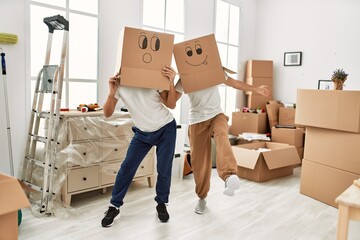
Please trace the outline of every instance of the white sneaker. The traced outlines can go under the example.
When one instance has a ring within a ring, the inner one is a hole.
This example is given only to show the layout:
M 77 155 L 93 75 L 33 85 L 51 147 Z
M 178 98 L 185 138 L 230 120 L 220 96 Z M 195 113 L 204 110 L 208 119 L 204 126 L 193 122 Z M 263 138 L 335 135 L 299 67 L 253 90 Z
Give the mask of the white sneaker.
M 234 192 L 240 187 L 240 181 L 237 175 L 233 174 L 235 175 L 231 175 L 226 179 L 225 184 L 225 189 L 223 193 L 224 195 L 229 196 L 234 196 Z
M 204 199 L 199 199 L 194 211 L 196 212 L 194 213 L 200 214 L 204 214 L 206 210 L 206 200 Z

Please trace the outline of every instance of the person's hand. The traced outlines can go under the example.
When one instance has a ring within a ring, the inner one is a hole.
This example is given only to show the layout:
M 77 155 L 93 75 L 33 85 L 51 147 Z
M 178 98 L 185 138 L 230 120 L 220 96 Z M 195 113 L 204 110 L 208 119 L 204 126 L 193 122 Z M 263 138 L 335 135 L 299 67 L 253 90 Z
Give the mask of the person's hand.
M 266 97 L 268 97 L 270 94 L 270 92 L 268 88 L 267 89 L 267 85 L 263 85 L 259 86 L 256 90 L 257 93 L 262 95 Z
M 117 73 L 117 74 L 109 79 L 109 94 L 110 96 L 114 96 L 115 95 L 118 88 L 120 84 L 120 73 Z
M 169 66 L 166 66 L 162 68 L 162 72 L 163 76 L 168 77 L 171 82 L 173 82 L 175 78 L 176 74 L 175 70 L 173 68 Z

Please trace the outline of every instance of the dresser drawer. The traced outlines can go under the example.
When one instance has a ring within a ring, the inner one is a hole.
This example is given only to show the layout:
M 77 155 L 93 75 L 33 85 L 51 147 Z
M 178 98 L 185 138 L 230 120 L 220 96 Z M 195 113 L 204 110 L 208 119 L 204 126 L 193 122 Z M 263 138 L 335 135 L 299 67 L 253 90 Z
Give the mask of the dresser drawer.
M 102 137 L 113 137 L 129 136 L 133 136 L 132 126 L 134 126 L 132 119 L 116 119 L 118 120 L 108 121 L 104 121 L 101 123 L 102 133 Z
M 74 118 L 69 118 L 65 121 L 67 121 L 66 127 L 68 128 L 67 131 L 67 137 L 68 142 L 70 142 L 79 140 L 83 140 L 94 139 L 101 137 L 101 128 L 102 118 L 98 117 L 76 117 Z
M 96 163 L 100 161 L 100 156 L 101 152 L 99 146 L 100 142 L 94 141 L 90 142 L 85 142 L 81 143 L 81 142 L 70 143 L 66 148 L 62 149 L 59 153 L 59 157 L 58 159 L 62 162 L 67 162 L 67 166 L 70 167 L 77 165 L 83 166 L 87 166 L 92 163 Z
M 115 139 L 102 139 L 101 144 L 101 161 L 118 160 L 122 160 L 125 158 L 131 138 L 131 137 L 119 137 Z
M 122 163 L 122 161 L 118 161 L 118 162 L 109 163 L 107 164 L 103 164 L 101 167 L 101 185 L 105 185 L 112 184 L 115 182 L 116 176 L 119 170 Z
M 69 193 L 77 191 L 91 188 L 96 187 L 98 187 L 100 182 L 99 177 L 99 166 L 91 166 L 91 167 L 72 169 L 68 172 L 67 181 L 67 192 Z

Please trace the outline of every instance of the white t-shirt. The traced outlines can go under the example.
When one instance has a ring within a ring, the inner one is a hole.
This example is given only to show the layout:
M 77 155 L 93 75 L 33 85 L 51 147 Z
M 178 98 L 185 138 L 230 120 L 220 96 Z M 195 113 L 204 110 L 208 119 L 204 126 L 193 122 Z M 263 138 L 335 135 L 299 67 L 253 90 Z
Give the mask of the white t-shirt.
M 173 115 L 166 106 L 164 106 L 161 100 L 160 94 L 157 90 L 153 89 L 139 88 L 123 86 L 120 86 L 117 91 L 115 95 L 117 99 L 121 98 L 129 112 L 133 120 L 136 127 L 145 132 L 152 132 L 158 130 L 174 119 Z
M 191 125 L 209 120 L 210 119 L 223 112 L 220 105 L 221 101 L 218 86 L 215 86 L 208 88 L 188 93 L 190 100 L 191 105 L 189 115 L 189 125 Z M 181 82 L 182 81 L 178 81 L 175 88 L 178 92 L 184 92 Z

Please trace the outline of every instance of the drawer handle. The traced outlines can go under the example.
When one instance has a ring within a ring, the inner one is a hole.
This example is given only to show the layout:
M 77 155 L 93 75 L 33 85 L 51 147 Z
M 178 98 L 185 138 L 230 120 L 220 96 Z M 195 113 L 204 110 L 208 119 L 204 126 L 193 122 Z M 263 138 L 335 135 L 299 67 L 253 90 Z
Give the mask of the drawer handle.
M 83 177 L 83 180 L 86 181 L 88 179 L 85 177 Z

